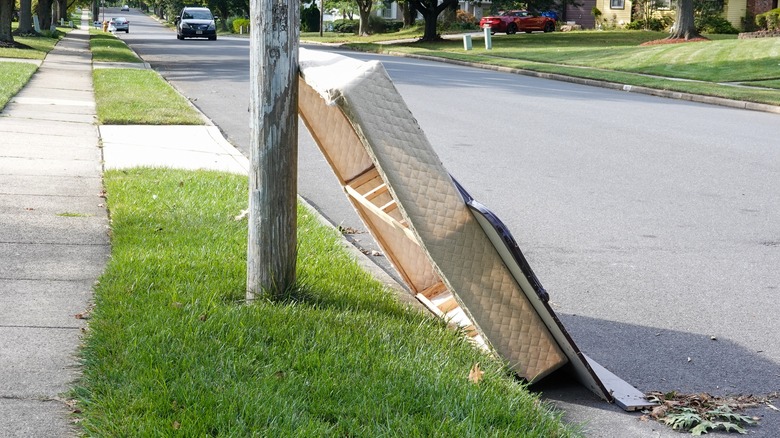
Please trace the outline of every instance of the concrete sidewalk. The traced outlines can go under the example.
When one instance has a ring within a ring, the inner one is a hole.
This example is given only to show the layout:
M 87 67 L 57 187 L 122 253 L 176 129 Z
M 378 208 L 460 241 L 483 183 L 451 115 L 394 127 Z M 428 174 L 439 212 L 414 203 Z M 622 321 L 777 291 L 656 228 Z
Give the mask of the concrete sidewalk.
M 48 55 L 25 88 L 12 99 L 0 115 L 0 268 L 0 437 L 36 437 L 73 435 L 68 408 L 62 397 L 78 374 L 76 351 L 85 322 L 75 316 L 87 312 L 94 282 L 102 272 L 110 252 L 107 216 L 102 197 L 102 171 L 91 74 L 91 58 L 86 31 L 74 31 L 61 41 Z
M 97 126 L 88 30 L 78 30 L 68 33 L 47 56 L 24 89 L 12 98 L 0 114 L 0 437 L 59 437 L 75 435 L 66 398 L 78 374 L 77 351 L 85 321 L 81 318 L 88 313 L 94 284 L 103 271 L 110 255 L 107 212 L 103 195 L 102 173 L 104 163 L 107 168 L 168 165 L 190 169 L 205 168 L 246 174 L 249 161 L 228 144 L 215 126 L 166 127 L 152 126 Z

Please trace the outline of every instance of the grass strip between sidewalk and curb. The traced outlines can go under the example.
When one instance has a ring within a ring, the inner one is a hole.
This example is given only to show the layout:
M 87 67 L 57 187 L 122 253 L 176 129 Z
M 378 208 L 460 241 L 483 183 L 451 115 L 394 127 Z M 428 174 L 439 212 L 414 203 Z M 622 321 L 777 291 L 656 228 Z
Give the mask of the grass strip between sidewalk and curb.
M 106 172 L 105 180 L 112 227 L 112 257 L 95 291 L 95 303 L 81 356 L 84 367 L 83 377 L 73 394 L 78 399 L 79 421 L 87 435 L 112 436 L 357 436 L 576 436 L 577 431 L 562 424 L 559 415 L 505 373 L 507 368 L 472 345 L 440 320 L 402 306 L 381 284 L 364 271 L 339 244 L 339 233 L 325 226 L 303 207 L 299 208 L 298 285 L 287 301 L 244 304 L 247 232 L 246 220 L 234 217 L 247 205 L 247 177 L 214 172 L 138 169 Z M 469 370 L 478 362 L 486 374 L 476 383 L 469 380 Z
M 112 34 L 91 28 L 90 33 L 90 47 L 96 67 L 93 71 L 93 83 L 97 108 L 98 122 L 104 125 L 204 125 L 204 120 L 185 98 L 174 89 L 156 71 L 133 68 L 100 68 L 100 63 L 141 63 L 142 61 L 123 41 Z
M 92 53 L 93 62 L 118 62 L 141 63 L 142 61 L 126 44 L 126 43 L 112 34 L 93 28 L 89 30 L 90 36 L 90 49 Z
M 203 125 L 204 120 L 185 98 L 177 92 L 156 72 L 152 70 L 126 69 L 122 68 L 93 69 L 93 80 L 99 125 Z

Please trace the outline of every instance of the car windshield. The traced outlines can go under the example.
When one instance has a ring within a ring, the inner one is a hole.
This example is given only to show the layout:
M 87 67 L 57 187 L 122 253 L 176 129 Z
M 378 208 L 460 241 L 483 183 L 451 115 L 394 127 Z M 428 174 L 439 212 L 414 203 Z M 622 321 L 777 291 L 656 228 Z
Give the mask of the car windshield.
M 210 12 L 208 11 L 188 11 L 183 14 L 183 19 L 191 19 L 208 20 L 212 20 L 212 16 Z

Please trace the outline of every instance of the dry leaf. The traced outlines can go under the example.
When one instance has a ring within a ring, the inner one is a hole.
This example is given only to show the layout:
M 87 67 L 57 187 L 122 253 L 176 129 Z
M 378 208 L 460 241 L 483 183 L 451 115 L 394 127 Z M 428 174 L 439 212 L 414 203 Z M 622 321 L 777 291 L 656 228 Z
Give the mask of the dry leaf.
M 474 382 L 472 383 L 478 384 L 481 380 L 485 372 L 480 369 L 480 364 L 476 362 L 469 372 L 469 376 L 468 377 L 469 381 Z
M 199 315 L 199 320 L 204 321 L 206 321 L 208 319 L 208 315 L 206 313 Z
M 769 403 L 765 404 L 771 409 L 775 411 L 780 411 L 780 409 L 779 409 L 773 405 Z
M 244 210 L 243 210 L 236 216 L 233 218 L 237 221 L 240 221 L 246 218 L 248 218 L 249 212 L 249 211 L 250 210 L 246 209 Z
M 665 416 L 667 412 L 669 407 L 668 406 L 664 404 L 665 405 L 660 405 L 653 408 L 650 414 L 653 418 L 657 419 L 661 418 Z
M 174 421 L 172 425 L 173 429 L 177 430 L 180 429 L 181 425 L 178 421 Z

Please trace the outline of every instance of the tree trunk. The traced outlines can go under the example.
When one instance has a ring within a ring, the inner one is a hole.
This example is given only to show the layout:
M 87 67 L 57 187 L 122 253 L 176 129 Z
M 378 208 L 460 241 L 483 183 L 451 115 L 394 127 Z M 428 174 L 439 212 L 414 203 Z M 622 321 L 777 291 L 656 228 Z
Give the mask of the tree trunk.
M 33 26 L 32 17 L 32 0 L 20 0 L 19 23 L 17 30 L 16 29 L 15 34 L 20 35 L 29 35 L 35 33 Z
M 99 22 L 100 20 L 100 7 L 99 0 L 93 0 L 92 3 L 91 7 L 92 15 L 92 21 L 95 22 Z
M 441 3 L 437 4 L 437 0 L 409 0 L 410 5 L 423 16 L 425 24 L 424 27 L 424 34 L 421 40 L 424 41 L 433 41 L 442 39 L 437 32 L 437 20 L 440 13 L 447 8 L 452 7 L 458 4 L 458 0 L 443 0 Z
M 260 297 L 281 297 L 293 287 L 296 279 L 297 235 L 297 145 L 298 120 L 297 111 L 298 87 L 299 0 L 250 0 L 250 117 L 251 129 L 249 187 L 249 211 L 247 269 L 247 302 Z
M 407 0 L 407 1 L 398 2 L 399 9 L 402 15 L 403 19 L 403 27 L 406 28 L 413 26 L 415 23 L 416 11 L 411 3 Z
M 367 36 L 369 33 L 369 18 L 372 6 L 372 0 L 357 0 L 359 16 L 359 30 L 358 34 L 361 36 Z
M 67 0 L 57 0 L 57 4 L 59 8 L 58 19 L 62 19 L 64 20 L 66 24 L 70 21 L 70 18 L 67 11 L 68 11 L 68 5 Z
M 699 37 L 700 36 L 696 30 L 695 26 L 693 0 L 677 0 L 677 9 L 675 22 L 671 29 L 671 33 L 668 39 L 683 39 L 687 40 Z
M 15 4 L 15 0 L 0 0 L 0 43 L 10 44 L 14 43 L 11 27 L 13 11 Z
M 221 27 L 222 30 L 227 32 L 229 29 L 227 25 L 227 20 L 229 16 L 229 6 L 226 2 L 222 2 L 218 8 L 220 17 Z
M 52 22 L 52 16 L 51 11 L 52 7 L 52 0 L 39 0 L 37 10 L 36 12 L 38 17 L 41 30 L 46 31 L 50 29 Z
M 424 34 L 421 41 L 433 41 L 437 40 L 441 38 L 437 31 L 437 20 L 438 14 L 434 15 L 429 11 L 425 10 L 419 12 L 423 15 L 424 21 Z

